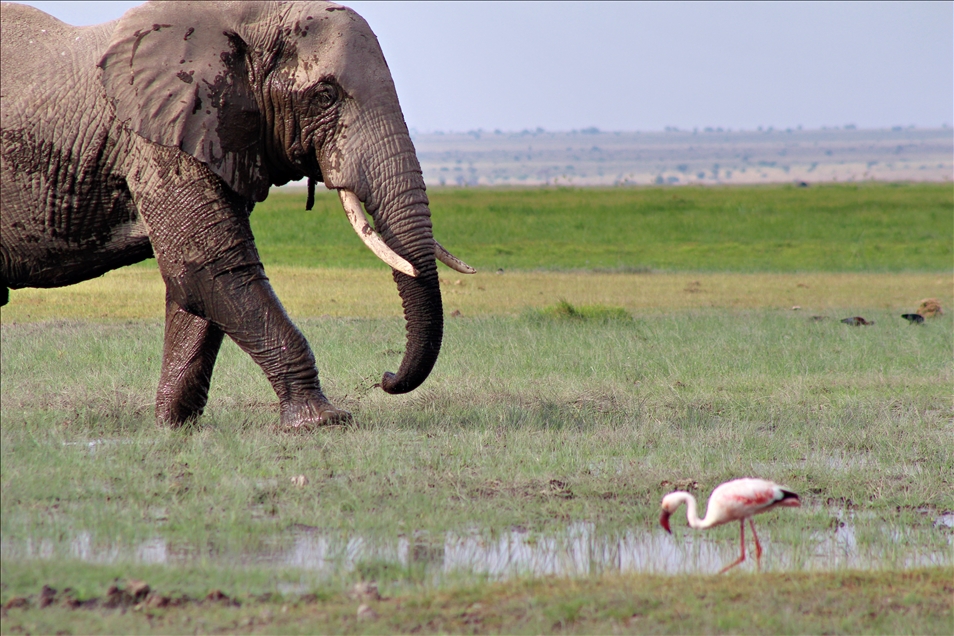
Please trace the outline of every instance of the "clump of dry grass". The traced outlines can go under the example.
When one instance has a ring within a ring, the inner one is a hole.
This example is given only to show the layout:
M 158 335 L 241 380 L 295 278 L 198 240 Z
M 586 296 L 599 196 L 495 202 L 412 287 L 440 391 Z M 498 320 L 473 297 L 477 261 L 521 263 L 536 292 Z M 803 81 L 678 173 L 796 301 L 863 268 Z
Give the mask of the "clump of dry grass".
M 932 318 L 938 316 L 943 315 L 943 311 L 938 300 L 934 298 L 928 298 L 921 301 L 918 308 L 917 313 L 926 318 Z
M 601 305 L 574 305 L 565 299 L 560 299 L 557 304 L 528 312 L 527 317 L 534 320 L 541 319 L 579 321 L 609 321 L 614 320 L 631 321 L 633 316 L 622 307 L 609 307 Z

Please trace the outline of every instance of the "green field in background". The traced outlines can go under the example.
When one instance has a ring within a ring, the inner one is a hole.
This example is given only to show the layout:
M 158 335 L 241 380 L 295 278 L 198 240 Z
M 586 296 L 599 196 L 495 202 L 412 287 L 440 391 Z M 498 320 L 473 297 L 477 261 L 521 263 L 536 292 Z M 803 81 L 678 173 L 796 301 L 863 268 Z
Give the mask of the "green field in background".
M 481 270 L 651 270 L 733 272 L 869 272 L 950 270 L 954 256 L 954 190 L 950 184 L 865 183 L 824 185 L 801 188 L 790 185 L 712 187 L 568 188 L 437 188 L 429 191 L 436 238 L 462 259 Z M 274 192 L 252 212 L 252 225 L 264 264 L 317 267 L 373 267 L 377 259 L 356 239 L 333 192 L 319 191 L 314 211 L 305 211 L 305 192 Z

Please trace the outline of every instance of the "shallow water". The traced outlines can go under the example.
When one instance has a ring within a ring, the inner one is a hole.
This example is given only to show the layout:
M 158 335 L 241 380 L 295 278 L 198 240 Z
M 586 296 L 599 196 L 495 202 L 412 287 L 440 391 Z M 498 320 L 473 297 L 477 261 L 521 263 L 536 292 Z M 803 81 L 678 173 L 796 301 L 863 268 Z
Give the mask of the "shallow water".
M 954 513 L 948 512 L 937 517 L 934 522 L 935 527 L 939 527 L 954 528 Z
M 157 537 L 129 545 L 97 541 L 88 531 L 61 542 L 50 539 L 0 540 L 0 555 L 5 559 L 21 560 L 70 558 L 97 564 L 157 564 L 189 566 L 199 563 L 222 567 L 298 569 L 329 577 L 376 565 L 423 569 L 429 578 L 438 580 L 454 572 L 469 572 L 499 579 L 516 576 L 579 575 L 621 572 L 674 574 L 689 573 L 715 573 L 739 556 L 739 540 L 678 528 L 674 537 L 661 531 L 629 530 L 613 533 L 601 532 L 591 523 L 575 523 L 558 532 L 539 533 L 516 529 L 496 533 L 472 532 L 371 537 L 298 525 L 252 549 L 233 550 L 186 545 Z M 929 550 L 922 545 L 926 535 L 911 533 L 903 527 L 859 527 L 850 516 L 834 522 L 832 529 L 812 533 L 797 544 L 773 541 L 771 532 L 764 528 L 758 533 L 763 547 L 762 569 L 768 571 L 810 571 L 844 569 L 904 568 L 954 565 L 954 516 L 948 513 L 937 517 L 930 532 L 942 536 Z M 746 538 L 747 560 L 739 569 L 755 569 L 754 544 L 747 527 Z

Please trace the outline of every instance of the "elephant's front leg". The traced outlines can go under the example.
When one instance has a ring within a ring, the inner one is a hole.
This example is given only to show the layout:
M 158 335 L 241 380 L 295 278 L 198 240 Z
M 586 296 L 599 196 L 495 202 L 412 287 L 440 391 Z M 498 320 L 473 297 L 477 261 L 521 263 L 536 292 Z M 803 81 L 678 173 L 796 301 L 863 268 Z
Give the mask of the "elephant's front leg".
M 279 399 L 282 424 L 288 427 L 330 424 L 351 420 L 350 414 L 333 406 L 321 390 L 314 356 L 304 337 L 290 320 L 270 285 L 260 263 L 245 264 L 216 264 L 214 273 L 199 265 L 182 285 L 177 285 L 190 300 L 187 306 L 196 312 L 207 312 L 213 322 L 224 330 L 263 369 Z M 238 247 L 225 260 L 230 263 L 244 251 Z M 250 248 L 257 262 L 254 246 L 245 242 L 245 249 Z
M 165 334 L 161 375 L 156 400 L 156 413 L 157 423 L 179 426 L 201 415 L 206 404 L 213 368 L 223 337 L 223 331 L 208 321 L 187 312 L 167 294 Z
M 307 341 L 288 317 L 266 277 L 256 250 L 247 216 L 252 206 L 229 190 L 205 166 L 173 149 L 161 149 L 137 172 L 130 184 L 138 207 L 149 228 L 149 235 L 167 290 L 167 303 L 173 303 L 168 321 L 162 376 L 170 389 L 160 386 L 160 416 L 174 409 L 190 417 L 204 400 L 218 342 L 223 331 L 247 352 L 263 370 L 279 398 L 282 424 L 291 427 L 347 421 L 351 415 L 333 406 L 321 391 L 315 360 Z

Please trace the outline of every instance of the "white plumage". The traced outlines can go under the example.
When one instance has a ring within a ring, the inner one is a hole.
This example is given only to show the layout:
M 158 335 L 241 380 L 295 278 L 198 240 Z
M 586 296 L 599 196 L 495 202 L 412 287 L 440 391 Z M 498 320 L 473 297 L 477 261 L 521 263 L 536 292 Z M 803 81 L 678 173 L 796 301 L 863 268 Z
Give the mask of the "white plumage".
M 742 478 L 720 484 L 711 494 L 707 506 L 705 518 L 699 519 L 696 500 L 690 493 L 680 491 L 669 493 L 663 498 L 660 523 L 666 531 L 671 533 L 669 518 L 678 507 L 684 503 L 687 505 L 687 519 L 690 527 L 694 529 L 705 529 L 738 520 L 740 524 L 740 537 L 741 555 L 736 561 L 723 568 L 720 574 L 745 561 L 745 545 L 744 534 L 745 520 L 748 519 L 755 540 L 757 565 L 760 569 L 762 549 L 751 517 L 776 507 L 800 507 L 800 497 L 792 491 L 771 481 L 754 478 Z

